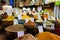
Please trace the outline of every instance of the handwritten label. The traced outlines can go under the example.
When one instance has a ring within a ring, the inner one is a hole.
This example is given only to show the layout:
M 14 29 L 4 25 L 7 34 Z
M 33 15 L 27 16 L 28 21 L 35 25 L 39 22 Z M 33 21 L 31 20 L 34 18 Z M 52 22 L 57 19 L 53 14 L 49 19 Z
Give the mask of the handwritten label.
M 11 16 L 12 14 L 12 10 L 11 9 L 7 9 L 7 11 L 6 9 L 7 15 Z
M 46 27 L 46 23 L 43 23 L 43 27 L 45 28 Z
M 18 20 L 22 19 L 22 16 L 20 15 L 18 15 Z
M 14 25 L 17 24 L 18 24 L 18 20 L 16 19 L 14 19 Z
M 42 16 L 38 15 L 38 19 L 41 19 L 41 17 Z
M 54 25 L 56 24 L 52 24 L 51 27 L 53 29 L 55 29 Z
M 18 38 L 24 36 L 24 31 L 19 31 L 21 32 L 17 32 L 17 36 Z
M 27 19 L 25 19 L 25 23 L 26 23 L 30 20 Z
M 43 32 L 43 26 L 38 26 L 39 33 Z
M 33 22 L 34 22 L 34 18 L 29 19 Z
M 44 17 L 44 21 L 47 21 L 46 17 L 45 19 Z

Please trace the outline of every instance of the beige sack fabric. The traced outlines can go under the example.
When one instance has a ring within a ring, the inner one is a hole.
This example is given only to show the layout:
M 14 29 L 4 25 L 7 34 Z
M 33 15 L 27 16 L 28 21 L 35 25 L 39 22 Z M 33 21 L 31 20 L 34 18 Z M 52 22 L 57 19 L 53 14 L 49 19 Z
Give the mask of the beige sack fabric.
M 24 35 L 22 39 L 18 38 L 14 40 L 37 40 L 34 36 L 30 34 L 26 34 L 25 37 Z

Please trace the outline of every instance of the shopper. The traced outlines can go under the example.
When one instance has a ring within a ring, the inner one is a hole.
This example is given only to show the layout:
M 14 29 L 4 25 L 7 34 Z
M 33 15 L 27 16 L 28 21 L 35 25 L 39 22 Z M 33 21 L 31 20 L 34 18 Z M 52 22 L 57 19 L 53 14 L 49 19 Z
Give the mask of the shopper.
M 0 10 L 2 10 L 2 6 L 6 4 L 6 1 L 5 0 L 1 0 L 0 6 Z

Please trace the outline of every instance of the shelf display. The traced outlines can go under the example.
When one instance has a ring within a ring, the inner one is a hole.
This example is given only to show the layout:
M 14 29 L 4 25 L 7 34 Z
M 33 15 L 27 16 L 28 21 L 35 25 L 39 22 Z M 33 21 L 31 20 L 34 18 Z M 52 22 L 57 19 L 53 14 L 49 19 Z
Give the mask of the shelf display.
M 27 26 L 29 28 L 34 28 L 36 24 L 30 20 L 28 22 L 23 25 Z

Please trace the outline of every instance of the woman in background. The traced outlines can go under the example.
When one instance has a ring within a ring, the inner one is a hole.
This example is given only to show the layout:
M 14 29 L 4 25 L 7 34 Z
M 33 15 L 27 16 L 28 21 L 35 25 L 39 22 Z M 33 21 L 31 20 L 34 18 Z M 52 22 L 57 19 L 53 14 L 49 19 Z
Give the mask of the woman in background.
M 5 0 L 1 0 L 0 3 L 0 10 L 2 10 L 2 6 L 6 4 L 6 1 Z

